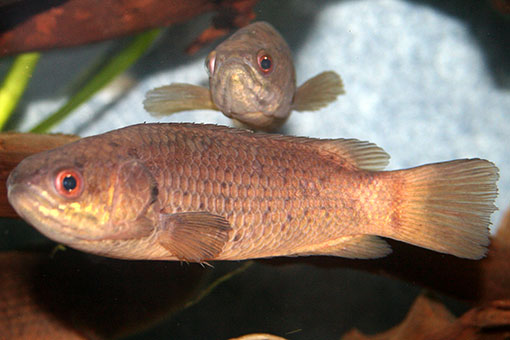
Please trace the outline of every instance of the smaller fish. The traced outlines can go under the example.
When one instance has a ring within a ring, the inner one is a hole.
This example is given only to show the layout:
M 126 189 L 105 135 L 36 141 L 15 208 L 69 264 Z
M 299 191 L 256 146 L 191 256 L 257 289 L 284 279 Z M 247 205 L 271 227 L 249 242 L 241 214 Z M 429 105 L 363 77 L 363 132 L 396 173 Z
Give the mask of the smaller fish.
M 257 130 L 272 131 L 280 127 L 287 119 L 292 111 L 316 111 L 335 101 L 338 95 L 345 93 L 340 75 L 332 71 L 323 72 L 296 88 L 295 71 L 290 50 L 286 42 L 272 26 L 265 22 L 256 22 L 239 30 L 210 53 L 204 63 L 209 75 L 209 88 L 189 84 L 177 83 L 157 88 L 147 92 L 144 104 L 145 109 L 153 115 L 160 116 L 187 110 L 209 109 L 221 111 L 224 115 L 237 121 L 246 127 Z

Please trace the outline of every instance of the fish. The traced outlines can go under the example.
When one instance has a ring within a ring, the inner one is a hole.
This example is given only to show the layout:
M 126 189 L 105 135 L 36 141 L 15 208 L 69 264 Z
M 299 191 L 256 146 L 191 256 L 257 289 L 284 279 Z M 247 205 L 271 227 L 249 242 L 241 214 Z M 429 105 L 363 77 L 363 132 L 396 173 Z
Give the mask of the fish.
M 211 52 L 206 59 L 205 66 L 209 76 L 209 88 L 201 86 L 182 83 L 175 83 L 148 91 L 144 103 L 144 108 L 153 115 L 162 116 L 182 111 L 203 109 L 220 111 L 226 116 L 233 119 L 240 126 L 256 130 L 273 131 L 282 126 L 288 118 L 291 111 L 316 111 L 336 100 L 339 95 L 345 93 L 343 83 L 339 75 L 333 71 L 325 71 L 310 79 L 297 88 L 295 72 L 290 49 L 285 41 L 272 25 L 266 22 L 257 22 L 240 29 Z
M 496 209 L 498 169 L 491 161 L 475 158 L 440 162 L 402 170 L 382 171 L 389 161 L 389 154 L 373 143 L 351 139 L 320 139 L 272 134 L 214 125 L 182 123 L 155 123 L 134 125 L 83 139 L 27 157 L 12 171 L 7 180 L 8 200 L 18 214 L 47 237 L 76 249 L 108 257 L 127 259 L 168 260 L 204 263 L 217 260 L 240 260 L 269 257 L 323 255 L 363 259 L 385 257 L 392 250 L 383 237 L 467 259 L 480 259 L 485 255 L 489 239 L 490 216 Z

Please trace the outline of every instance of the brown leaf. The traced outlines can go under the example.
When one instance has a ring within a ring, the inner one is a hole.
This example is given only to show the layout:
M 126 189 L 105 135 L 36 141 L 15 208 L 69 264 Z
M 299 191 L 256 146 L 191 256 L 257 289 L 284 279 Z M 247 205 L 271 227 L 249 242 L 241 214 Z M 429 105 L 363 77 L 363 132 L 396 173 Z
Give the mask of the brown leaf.
M 501 14 L 506 16 L 510 16 L 510 0 L 490 0 L 490 3 L 493 7 L 496 10 Z
M 457 319 L 438 301 L 422 294 L 415 301 L 402 323 L 389 330 L 379 334 L 370 336 L 356 330 L 352 330 L 342 337 L 342 340 L 406 340 L 410 339 L 417 340 L 460 340 L 505 339 L 510 335 L 510 300 L 495 301 L 482 307 L 473 308 Z
M 249 23 L 255 17 L 252 8 L 258 0 L 167 0 L 163 1 L 155 0 L 127 0 L 123 1 L 109 0 L 41 0 L 37 1 L 19 0 L 14 0 L 0 5 L 0 56 L 17 53 L 54 48 L 79 45 L 131 34 L 152 28 L 165 26 L 188 21 L 194 17 L 204 13 L 215 11 L 217 15 L 212 28 L 208 29 L 190 49 L 195 51 L 208 42 L 216 38 L 220 34 Z M 221 30 L 214 34 L 215 30 Z
M 202 32 L 202 34 L 186 49 L 186 53 L 193 54 L 206 45 L 238 28 L 248 25 L 255 18 L 255 14 L 253 11 L 253 7 L 259 0 L 241 0 L 239 1 L 223 1 L 224 9 L 216 15 L 211 26 Z

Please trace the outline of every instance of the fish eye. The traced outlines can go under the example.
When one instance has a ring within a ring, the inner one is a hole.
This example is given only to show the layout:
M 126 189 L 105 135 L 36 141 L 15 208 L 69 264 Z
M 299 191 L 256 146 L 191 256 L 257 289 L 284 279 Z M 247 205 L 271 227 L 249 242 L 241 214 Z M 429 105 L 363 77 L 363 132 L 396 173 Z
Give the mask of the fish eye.
M 273 68 L 273 62 L 271 56 L 264 51 L 260 51 L 257 56 L 257 61 L 259 68 L 263 73 L 267 74 L 271 72 Z
M 216 53 L 215 51 L 211 51 L 205 61 L 205 67 L 207 72 L 210 78 L 213 75 L 214 71 L 216 55 Z
M 79 196 L 83 190 L 83 178 L 81 174 L 77 170 L 73 169 L 65 169 L 59 171 L 56 176 L 54 183 L 56 191 L 62 196 L 66 198 L 75 198 Z

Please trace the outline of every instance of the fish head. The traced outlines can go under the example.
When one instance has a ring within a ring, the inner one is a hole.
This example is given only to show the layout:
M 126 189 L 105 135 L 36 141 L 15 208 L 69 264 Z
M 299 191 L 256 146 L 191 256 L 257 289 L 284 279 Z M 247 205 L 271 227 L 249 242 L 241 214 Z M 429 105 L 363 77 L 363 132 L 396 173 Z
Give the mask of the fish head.
M 290 112 L 292 102 L 296 89 L 295 71 L 290 50 L 287 44 L 277 31 L 270 24 L 263 22 L 257 22 L 239 30 L 210 53 L 205 62 L 208 73 L 212 100 L 221 111 L 229 117 L 243 121 L 243 116 L 259 112 L 267 116 L 282 118 L 286 118 Z
M 133 189 L 128 189 L 137 183 L 124 180 L 119 161 L 120 153 L 115 151 L 114 147 L 93 136 L 47 151 L 32 155 L 23 160 L 11 173 L 7 181 L 8 200 L 19 215 L 46 236 L 58 242 L 83 249 L 79 244 L 121 237 L 127 228 L 126 221 L 136 219 L 141 210 L 135 204 L 140 201 L 133 197 Z M 125 206 L 126 200 L 135 205 L 130 208 Z

